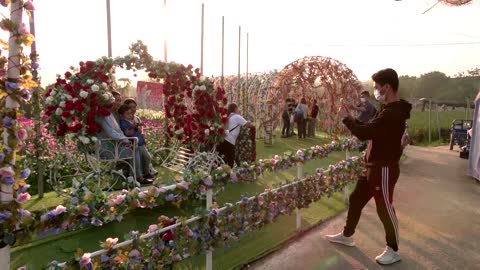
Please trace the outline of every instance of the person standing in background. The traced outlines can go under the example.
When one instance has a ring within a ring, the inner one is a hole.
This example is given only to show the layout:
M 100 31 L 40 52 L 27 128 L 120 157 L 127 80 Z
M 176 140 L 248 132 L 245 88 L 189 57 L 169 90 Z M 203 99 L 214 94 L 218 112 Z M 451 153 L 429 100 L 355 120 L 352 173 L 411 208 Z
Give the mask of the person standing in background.
M 288 111 L 289 110 L 288 106 L 289 108 L 288 100 L 290 99 L 288 99 L 285 101 L 284 110 L 282 114 L 283 125 L 282 129 L 282 133 L 281 137 L 284 138 L 288 137 L 289 136 L 290 122 L 290 115 Z
M 370 99 L 370 95 L 368 91 L 363 91 L 360 95 L 360 100 L 361 102 L 356 106 L 352 104 L 349 109 L 359 112 L 356 119 L 361 122 L 364 123 L 368 123 L 372 119 L 373 119 L 377 111 L 374 106 L 371 102 Z M 360 147 L 359 146 L 359 151 L 363 151 L 367 148 L 368 141 L 362 141 Z
M 313 104 L 308 124 L 308 128 L 307 137 L 315 137 L 315 128 L 317 124 L 317 118 L 319 110 L 319 106 L 317 104 L 317 99 L 313 100 Z
M 297 115 L 298 138 L 306 138 L 306 123 L 308 114 L 308 110 L 307 103 L 305 98 L 302 98 L 300 103 L 296 106 L 295 112 Z M 301 117 L 298 117 L 299 113 Z

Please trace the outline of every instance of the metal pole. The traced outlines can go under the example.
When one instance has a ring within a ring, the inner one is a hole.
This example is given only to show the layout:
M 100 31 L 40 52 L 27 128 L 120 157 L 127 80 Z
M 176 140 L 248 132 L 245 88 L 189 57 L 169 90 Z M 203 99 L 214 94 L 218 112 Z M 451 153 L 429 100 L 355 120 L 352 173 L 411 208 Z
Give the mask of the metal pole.
M 249 33 L 247 33 L 247 43 L 246 50 L 247 48 L 246 55 L 246 83 L 245 88 L 247 89 L 244 89 L 245 107 L 244 113 L 246 116 L 247 112 L 248 106 L 247 107 L 248 101 L 248 88 L 249 90 L 248 83 L 248 75 L 249 57 Z
M 40 148 L 40 143 L 39 138 L 41 137 L 40 116 L 40 108 L 39 104 L 40 100 L 40 96 L 39 87 L 34 87 L 32 96 L 33 100 L 33 112 L 34 126 L 35 134 L 34 143 L 36 151 L 35 150 L 35 155 L 37 162 L 37 183 L 38 197 L 42 199 L 44 195 L 43 178 L 43 161 L 40 157 L 40 151 L 37 150 Z M 32 69 L 32 78 L 35 82 L 40 83 L 38 79 L 38 70 L 37 72 L 38 64 L 38 55 L 36 49 L 36 40 L 33 40 L 31 47 L 31 52 L 30 56 Z M 30 33 L 35 37 L 34 11 L 31 11 L 30 29 Z
M 469 100 L 467 97 L 466 99 L 466 107 L 465 111 L 466 115 L 465 118 L 467 121 L 468 117 L 469 104 Z
M 204 39 L 204 3 L 202 3 L 202 7 L 201 24 L 201 65 L 200 69 L 202 76 L 203 74 L 203 57 Z
M 108 57 L 112 57 L 112 49 L 111 32 L 111 21 L 110 4 L 110 0 L 106 0 L 107 12 L 107 26 L 108 44 Z
M 241 85 L 240 80 L 241 80 L 240 76 L 240 72 L 241 56 L 241 26 L 239 26 L 238 46 L 238 69 L 237 86 L 238 93 L 240 96 L 241 92 Z M 242 114 L 246 113 L 243 110 Z M 243 109 L 243 105 L 242 103 L 242 107 Z
M 167 15 L 166 4 L 166 0 L 164 0 L 164 33 L 164 62 L 167 63 L 167 27 L 166 29 L 167 23 Z
M 428 133 L 429 143 L 431 143 L 431 98 L 429 98 L 429 107 L 428 122 Z
M 222 55 L 221 72 L 221 85 L 223 89 L 224 87 L 224 16 L 222 16 Z
M 439 107 L 437 103 L 436 105 L 436 119 L 437 125 L 438 137 L 441 142 L 442 137 L 441 139 L 441 128 L 439 118 L 439 110 L 438 106 Z

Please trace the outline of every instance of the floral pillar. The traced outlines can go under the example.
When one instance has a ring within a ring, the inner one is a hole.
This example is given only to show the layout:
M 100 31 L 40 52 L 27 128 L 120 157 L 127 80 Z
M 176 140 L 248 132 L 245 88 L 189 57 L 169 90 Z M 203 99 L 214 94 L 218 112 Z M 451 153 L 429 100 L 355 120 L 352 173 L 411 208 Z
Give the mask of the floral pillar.
M 20 227 L 22 216 L 24 212 L 20 205 L 22 201 L 29 199 L 30 195 L 26 191 L 26 185 L 24 180 L 28 177 L 29 171 L 26 169 L 20 173 L 18 168 L 15 165 L 17 159 L 16 154 L 18 147 L 26 137 L 25 130 L 17 127 L 16 122 L 20 99 L 28 100 L 30 96 L 30 92 L 26 89 L 30 85 L 31 77 L 27 76 L 22 77 L 21 74 L 25 75 L 25 70 L 21 73 L 23 58 L 21 44 L 30 45 L 33 37 L 22 22 L 23 7 L 31 12 L 34 6 L 30 0 L 26 1 L 12 0 L 10 7 L 10 19 L 4 18 L 0 23 L 1 29 L 10 31 L 7 79 L 3 81 L 1 86 L 2 94 L 6 95 L 5 102 L 5 107 L 1 108 L 3 131 L 3 143 L 2 148 L 3 152 L 0 158 L 1 166 L 0 170 L 1 182 L 0 203 L 1 201 L 0 218 L 0 264 L 3 269 L 10 269 L 10 245 L 15 244 L 15 231 Z M 0 1 L 0 4 L 6 7 L 10 1 Z M 14 191 L 18 193 L 14 202 Z

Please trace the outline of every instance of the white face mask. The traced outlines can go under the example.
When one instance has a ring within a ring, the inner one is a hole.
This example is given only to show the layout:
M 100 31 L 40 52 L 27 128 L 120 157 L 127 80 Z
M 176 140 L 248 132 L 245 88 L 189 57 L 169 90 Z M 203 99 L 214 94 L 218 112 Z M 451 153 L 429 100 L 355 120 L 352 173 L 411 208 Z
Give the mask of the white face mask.
M 377 100 L 382 103 L 385 101 L 385 95 L 381 95 L 379 91 L 380 90 L 375 89 L 374 91 L 374 95 Z

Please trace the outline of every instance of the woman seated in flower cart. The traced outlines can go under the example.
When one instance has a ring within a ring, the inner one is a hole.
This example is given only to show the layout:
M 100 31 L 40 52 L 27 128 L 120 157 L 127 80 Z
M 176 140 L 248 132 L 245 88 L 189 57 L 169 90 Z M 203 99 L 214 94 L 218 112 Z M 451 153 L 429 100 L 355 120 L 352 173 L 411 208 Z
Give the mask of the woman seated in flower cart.
M 115 116 L 114 111 L 116 111 L 118 104 L 121 104 L 121 95 L 120 98 L 120 102 L 116 100 L 113 107 L 109 109 L 111 113 L 108 116 L 100 117 L 99 116 L 98 123 L 102 128 L 102 130 L 99 134 L 99 139 L 112 139 L 120 141 L 120 158 L 126 158 L 135 155 L 135 169 L 137 177 L 135 180 L 143 184 L 147 184 L 153 181 L 147 181 L 141 176 L 140 165 L 140 154 L 137 148 L 134 154 L 130 149 L 131 143 L 128 139 L 123 133 Z M 100 155 L 100 158 L 105 159 L 110 159 L 114 158 L 114 154 L 113 154 L 115 147 L 112 142 L 107 141 L 101 143 L 102 147 Z M 119 92 L 114 92 L 115 94 Z
M 118 112 L 120 119 L 120 127 L 124 134 L 129 137 L 134 137 L 138 138 L 138 147 L 140 155 L 140 167 L 138 171 L 140 176 L 138 182 L 144 181 L 144 179 L 153 179 L 153 177 L 150 173 L 150 168 L 151 158 L 146 148 L 144 135 L 139 131 L 131 120 L 133 117 L 132 111 L 129 105 L 124 104 L 119 107 Z
M 144 125 L 139 117 L 136 116 L 137 106 L 138 106 L 136 101 L 132 98 L 128 98 L 124 100 L 123 104 L 128 105 L 132 113 L 131 118 L 127 119 L 133 126 L 135 131 L 139 132 L 143 134 L 144 132 L 143 127 Z M 142 161 L 142 166 L 147 166 L 149 169 L 149 174 L 154 175 L 158 174 L 158 173 L 153 166 L 151 162 L 150 154 L 148 152 L 146 147 L 142 147 L 140 150 L 140 154 Z M 141 155 L 148 155 L 149 159 L 144 159 Z M 142 153 L 142 151 L 146 151 L 146 153 Z
M 239 114 L 239 109 L 237 105 L 233 103 L 229 104 L 227 109 L 228 121 L 226 125 L 226 135 L 223 142 L 219 145 L 218 152 L 222 155 L 225 162 L 231 167 L 233 167 L 235 160 L 235 144 L 240 132 L 240 126 L 245 126 L 250 127 L 251 123 L 246 120 Z

